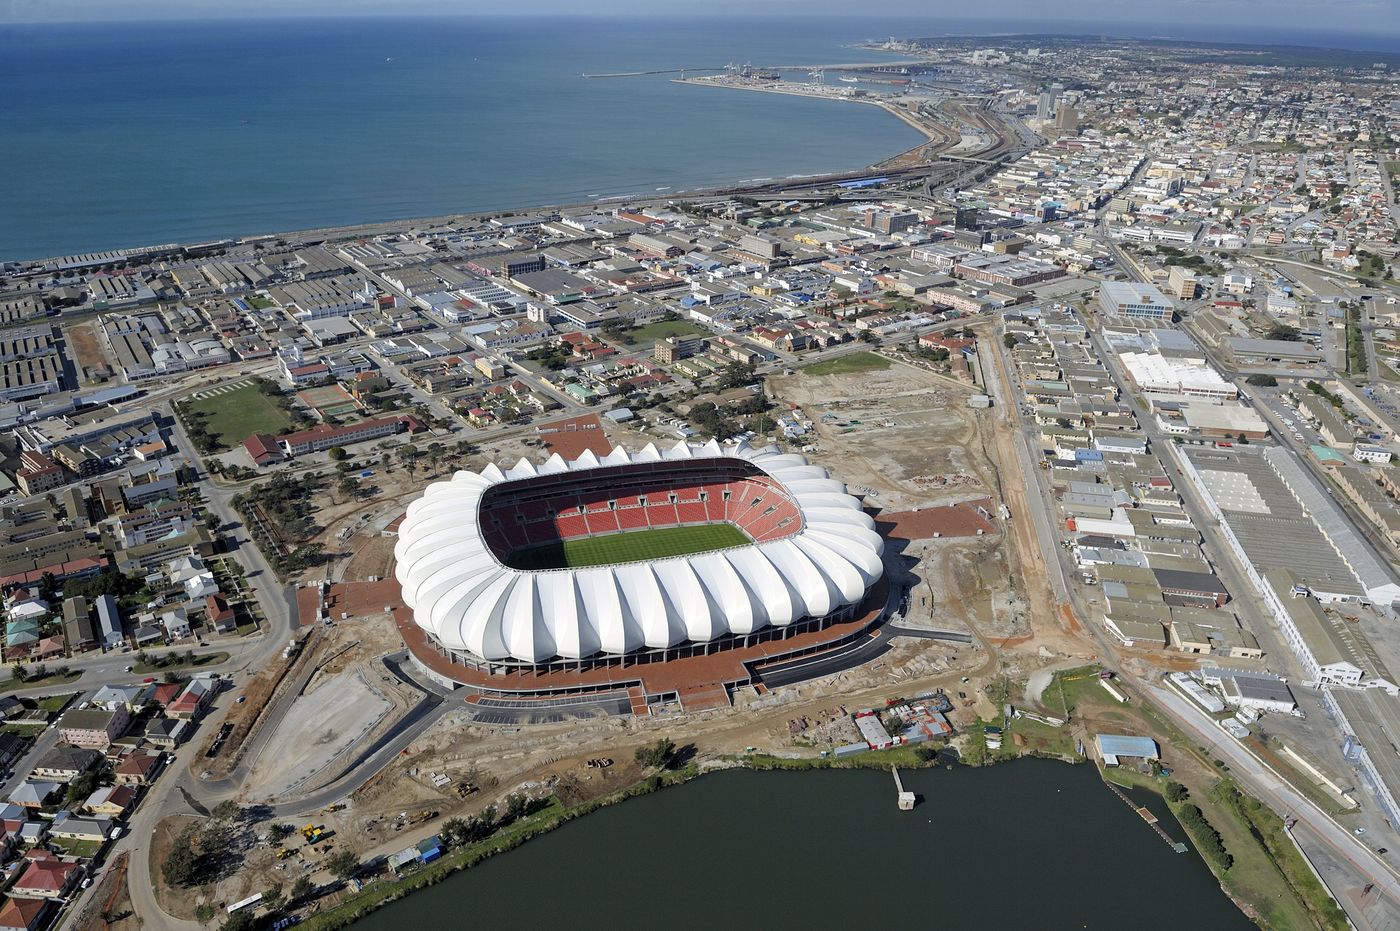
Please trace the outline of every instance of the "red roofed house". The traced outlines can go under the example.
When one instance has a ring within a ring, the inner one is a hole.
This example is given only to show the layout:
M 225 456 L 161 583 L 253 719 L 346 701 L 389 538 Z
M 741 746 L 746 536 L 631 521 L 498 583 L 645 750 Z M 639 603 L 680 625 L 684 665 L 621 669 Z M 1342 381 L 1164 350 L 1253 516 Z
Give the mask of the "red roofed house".
M 236 618 L 235 613 L 229 606 L 226 600 L 221 594 L 216 593 L 206 596 L 206 618 L 209 624 L 218 632 L 228 632 L 234 630 L 236 626 Z
M 184 687 L 183 683 L 161 683 L 156 686 L 152 697 L 152 701 L 163 709 L 167 706 L 180 694 Z
M 11 898 L 5 901 L 4 905 L 0 907 L 0 931 L 32 931 L 43 926 L 46 922 L 53 903 L 46 899 Z
M 117 765 L 114 771 L 115 781 L 118 785 L 129 785 L 146 786 L 152 783 L 161 766 L 162 757 L 160 753 L 138 753 L 133 754 Z
M 166 715 L 173 718 L 188 720 L 194 719 L 203 711 L 213 694 L 213 689 L 206 680 L 194 679 L 189 682 L 179 696 L 165 708 Z
M 9 891 L 12 898 L 28 898 L 51 899 L 62 897 L 79 879 L 83 871 L 82 866 L 76 863 L 62 861 L 49 851 L 41 850 L 32 850 L 25 856 L 31 860 Z
M 31 654 L 35 659 L 47 659 L 63 656 L 65 649 L 64 641 L 62 636 L 53 636 L 41 640 L 36 643 Z
M 267 464 L 282 461 L 285 457 L 283 451 L 276 438 L 268 435 L 254 434 L 246 439 L 242 444 L 256 466 L 260 467 Z

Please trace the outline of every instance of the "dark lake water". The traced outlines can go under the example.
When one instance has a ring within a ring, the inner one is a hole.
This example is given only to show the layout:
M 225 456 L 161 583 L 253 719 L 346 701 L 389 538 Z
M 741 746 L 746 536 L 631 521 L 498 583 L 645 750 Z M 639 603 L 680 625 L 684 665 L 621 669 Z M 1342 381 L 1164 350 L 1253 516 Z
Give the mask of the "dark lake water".
M 888 771 L 724 772 L 597 812 L 374 913 L 354 926 L 357 931 L 400 931 L 405 928 L 668 927 L 914 927 L 1022 929 L 1246 929 L 1255 927 L 1231 904 L 1196 853 L 1176 854 L 1103 785 L 1093 767 L 1030 759 L 984 769 L 904 771 L 905 786 L 922 796 L 914 812 L 898 812 Z M 1186 836 L 1174 822 L 1164 821 L 1179 840 Z

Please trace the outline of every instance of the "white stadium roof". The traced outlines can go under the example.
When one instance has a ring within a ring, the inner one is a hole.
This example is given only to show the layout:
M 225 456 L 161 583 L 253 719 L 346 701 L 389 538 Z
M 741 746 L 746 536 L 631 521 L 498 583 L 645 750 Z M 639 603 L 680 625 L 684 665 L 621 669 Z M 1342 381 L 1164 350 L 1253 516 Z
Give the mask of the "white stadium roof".
M 434 483 L 408 507 L 395 550 L 396 574 L 416 621 L 446 648 L 495 661 L 541 662 L 670 647 L 687 641 L 704 642 L 824 615 L 860 601 L 882 573 L 883 541 L 857 501 L 823 470 L 797 455 L 711 442 L 703 447 L 680 443 L 663 451 L 652 444 L 633 454 L 619 446 L 603 458 L 588 452 L 572 462 L 555 455 L 539 466 L 523 459 L 507 471 L 493 464 L 478 473 L 459 471 L 449 480 Z M 479 510 L 482 497 L 493 485 L 546 475 L 640 463 L 703 459 L 744 460 L 778 483 L 802 513 L 802 528 L 781 539 L 670 558 L 581 568 L 526 570 L 504 566 L 482 535 Z

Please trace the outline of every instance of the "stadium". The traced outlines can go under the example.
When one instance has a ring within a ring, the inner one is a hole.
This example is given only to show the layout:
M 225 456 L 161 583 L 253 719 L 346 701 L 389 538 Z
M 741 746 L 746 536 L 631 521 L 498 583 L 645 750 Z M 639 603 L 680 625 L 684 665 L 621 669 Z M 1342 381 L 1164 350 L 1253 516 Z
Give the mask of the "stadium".
M 395 574 L 412 620 L 399 626 L 416 660 L 442 677 L 503 692 L 546 694 L 588 683 L 603 689 L 636 679 L 628 669 L 732 652 L 770 659 L 784 654 L 784 641 L 805 652 L 832 645 L 823 632 L 846 642 L 878 618 L 883 601 L 872 596 L 883 575 L 883 542 L 872 521 L 841 483 L 797 454 L 712 442 L 700 447 L 681 442 L 663 451 L 652 444 L 632 454 L 620 447 L 600 458 L 589 451 L 569 462 L 556 455 L 540 466 L 523 459 L 508 471 L 494 465 L 432 484 L 410 505 L 398 531 Z

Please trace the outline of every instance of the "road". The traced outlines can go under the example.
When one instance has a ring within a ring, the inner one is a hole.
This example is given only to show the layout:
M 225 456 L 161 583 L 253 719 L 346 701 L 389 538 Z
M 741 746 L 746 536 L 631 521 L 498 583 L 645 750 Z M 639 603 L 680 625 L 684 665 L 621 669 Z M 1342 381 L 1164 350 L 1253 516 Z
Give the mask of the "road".
M 1225 761 L 1233 774 L 1281 816 L 1300 819 L 1292 834 L 1308 848 L 1310 858 L 1338 868 L 1327 878 L 1330 887 L 1357 926 L 1363 929 L 1391 929 L 1400 927 L 1400 875 L 1349 830 L 1341 826 L 1265 766 L 1183 697 L 1168 689 L 1143 685 L 1152 701 L 1169 712 L 1176 723 L 1207 747 L 1214 756 Z M 1352 883 L 1358 890 L 1368 883 L 1375 883 L 1375 890 L 1364 899 L 1345 894 Z
M 1260 797 L 1281 814 L 1304 813 L 1303 825 L 1294 832 L 1317 868 L 1324 874 L 1359 928 L 1400 928 L 1400 891 L 1396 874 L 1350 831 L 1336 824 L 1212 723 L 1201 724 L 1201 715 L 1180 697 L 1120 667 L 1119 675 L 1166 710 L 1172 719 L 1225 759 L 1247 790 Z M 1132 407 L 1169 477 L 1183 498 L 1184 506 L 1203 536 L 1203 548 L 1235 597 L 1237 611 L 1247 607 L 1254 616 L 1253 630 L 1272 630 L 1270 617 L 1237 563 L 1191 482 L 1187 481 L 1173 460 L 1174 444 L 1159 431 L 1150 415 L 1135 401 L 1104 342 L 1090 320 L 1093 346 L 1118 386 L 1123 402 Z M 1091 617 L 1074 587 L 1064 577 L 1060 547 L 1041 539 L 1051 580 L 1060 579 L 1067 590 L 1065 600 L 1084 618 Z M 1118 656 L 1118 647 L 1107 638 L 1100 624 L 1089 622 L 1084 626 L 1105 657 Z M 1042 500 L 1033 503 L 1038 528 L 1054 521 L 1053 497 L 1043 490 Z M 1371 881 L 1378 886 L 1365 900 L 1344 897 L 1345 888 L 1360 888 Z M 1032 431 L 1025 431 L 1017 444 L 1023 463 L 1029 458 Z M 1010 384 L 1000 346 L 996 350 L 999 380 Z M 1005 402 L 1019 413 L 1018 397 Z M 1039 469 L 1024 465 L 1030 475 L 1039 475 Z M 1284 652 L 1279 658 L 1292 664 L 1292 656 Z

